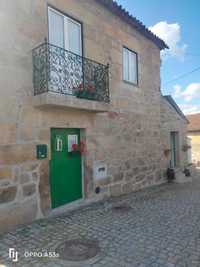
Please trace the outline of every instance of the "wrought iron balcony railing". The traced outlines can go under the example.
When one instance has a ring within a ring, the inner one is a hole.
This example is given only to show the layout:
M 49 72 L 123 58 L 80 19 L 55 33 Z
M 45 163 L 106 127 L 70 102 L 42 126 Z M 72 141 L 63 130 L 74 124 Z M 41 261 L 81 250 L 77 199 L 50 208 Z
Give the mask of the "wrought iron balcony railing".
M 73 95 L 77 97 L 91 100 L 100 101 L 108 103 L 110 99 L 109 98 L 109 66 L 101 64 L 89 59 L 80 56 L 66 50 L 62 48 L 52 45 L 48 43 L 44 43 L 34 49 L 33 50 L 33 74 L 34 94 L 36 95 L 41 94 L 47 92 L 53 92 L 61 94 L 66 94 Z

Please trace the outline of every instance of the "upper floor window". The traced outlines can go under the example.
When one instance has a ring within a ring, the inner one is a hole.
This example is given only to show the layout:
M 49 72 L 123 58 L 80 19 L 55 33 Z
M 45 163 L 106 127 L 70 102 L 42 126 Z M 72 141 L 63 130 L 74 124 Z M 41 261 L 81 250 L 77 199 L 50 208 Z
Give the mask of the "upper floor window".
M 127 48 L 123 47 L 123 80 L 134 84 L 138 84 L 138 66 L 137 53 L 136 53 L 132 51 Z
M 77 21 L 65 15 L 50 7 L 48 7 L 48 11 L 49 33 L 49 42 L 54 45 L 58 46 L 65 49 L 78 55 L 82 55 L 82 29 L 81 24 Z

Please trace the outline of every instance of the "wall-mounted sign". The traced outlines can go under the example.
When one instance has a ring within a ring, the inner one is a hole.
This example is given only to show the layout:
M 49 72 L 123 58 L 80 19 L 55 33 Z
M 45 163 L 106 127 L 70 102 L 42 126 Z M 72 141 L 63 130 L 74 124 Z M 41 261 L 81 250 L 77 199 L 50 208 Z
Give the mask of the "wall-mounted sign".
M 102 179 L 107 177 L 107 164 L 101 161 L 96 161 L 94 164 L 94 178 L 97 180 Z
M 68 135 L 68 152 L 72 152 L 73 150 L 73 145 L 78 145 L 78 135 Z

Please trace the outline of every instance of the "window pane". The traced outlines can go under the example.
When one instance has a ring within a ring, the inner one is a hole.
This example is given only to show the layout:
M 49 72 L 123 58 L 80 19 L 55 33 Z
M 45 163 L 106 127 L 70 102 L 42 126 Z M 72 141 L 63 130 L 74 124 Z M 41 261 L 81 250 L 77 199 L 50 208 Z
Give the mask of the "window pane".
M 130 51 L 129 52 L 129 81 L 135 83 L 137 83 L 137 61 L 136 54 Z
M 123 79 L 127 81 L 129 80 L 129 68 L 128 64 L 129 66 L 129 62 L 128 55 L 129 57 L 128 53 L 128 50 L 125 48 L 123 48 Z
M 81 26 L 75 22 L 74 22 L 70 19 L 68 19 L 68 32 L 69 48 L 68 47 L 69 51 L 70 51 L 76 54 L 81 55 Z
M 55 12 L 50 9 L 48 10 L 49 18 L 49 42 L 54 45 L 64 48 L 64 21 L 63 16 L 62 16 Z

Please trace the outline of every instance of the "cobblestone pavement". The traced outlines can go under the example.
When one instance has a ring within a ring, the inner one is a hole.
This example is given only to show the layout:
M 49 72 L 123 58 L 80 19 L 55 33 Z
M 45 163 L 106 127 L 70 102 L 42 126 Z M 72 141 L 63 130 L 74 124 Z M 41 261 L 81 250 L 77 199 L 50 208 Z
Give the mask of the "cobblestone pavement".
M 104 202 L 94 204 L 58 217 L 36 222 L 31 225 L 19 228 L 15 231 L 11 232 L 0 237 L 0 258 L 3 266 L 60 267 L 64 266 L 69 267 L 172 267 L 195 267 L 200 266 L 200 180 L 193 181 L 195 182 L 182 184 L 169 184 L 158 186 L 117 198 Z M 99 241 L 100 253 L 92 260 L 75 264 L 60 259 L 46 258 L 24 258 L 24 251 L 42 251 L 43 248 L 49 251 L 55 251 L 55 247 L 66 240 L 75 239 L 77 238 L 95 239 Z M 14 264 L 8 258 L 8 248 L 15 248 L 19 253 L 19 261 Z M 111 206 L 122 205 L 130 205 L 132 209 L 127 209 L 123 212 L 118 210 L 114 211 Z

